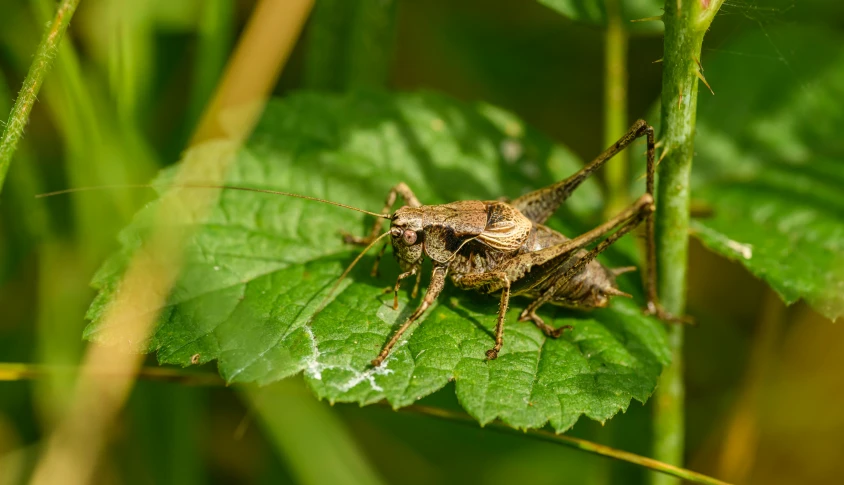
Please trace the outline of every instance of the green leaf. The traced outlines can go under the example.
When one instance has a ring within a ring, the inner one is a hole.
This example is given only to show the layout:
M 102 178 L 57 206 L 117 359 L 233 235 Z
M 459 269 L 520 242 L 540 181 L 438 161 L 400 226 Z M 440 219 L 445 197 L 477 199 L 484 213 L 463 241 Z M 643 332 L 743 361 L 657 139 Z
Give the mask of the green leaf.
M 548 322 L 576 327 L 558 340 L 549 340 L 532 324 L 515 321 L 526 301 L 515 297 L 508 315 L 504 347 L 497 361 L 485 361 L 485 351 L 492 346 L 498 298 L 448 288 L 420 323 L 404 336 L 387 361 L 375 370 L 368 364 L 418 302 L 402 290 L 399 311 L 392 310 L 392 296 L 382 291 L 395 281 L 399 265 L 387 256 L 377 279 L 368 275 L 375 254 L 364 258 L 321 312 L 314 314 L 331 286 L 359 250 L 343 245 L 338 230 L 364 234 L 372 220 L 360 213 L 310 201 L 247 192 L 223 191 L 216 206 L 190 239 L 186 251 L 186 265 L 146 349 L 157 352 L 160 362 L 189 365 L 192 358 L 204 362 L 217 359 L 220 373 L 229 382 L 256 382 L 264 384 L 303 372 L 309 385 L 320 398 L 366 404 L 385 399 L 395 406 L 406 406 L 455 380 L 458 398 L 467 411 L 484 424 L 498 417 L 515 427 L 541 427 L 548 421 L 560 432 L 572 426 L 581 414 L 602 422 L 628 406 L 631 398 L 645 402 L 669 356 L 662 324 L 643 316 L 634 301 L 616 301 L 610 309 L 588 313 L 544 308 Z M 548 166 L 571 173 L 579 164 L 568 151 L 555 146 L 506 113 L 488 106 L 469 106 L 435 95 L 356 94 L 342 97 L 301 93 L 269 103 L 258 128 L 236 158 L 226 184 L 292 191 L 379 211 L 390 187 L 404 180 L 424 203 L 514 196 L 552 181 Z M 91 308 L 87 337 L 108 341 L 109 331 L 100 319 L 115 293 L 129 254 L 139 245 L 156 209 L 154 202 L 120 235 L 125 249 L 104 266 L 93 282 L 101 291 Z M 590 208 L 598 189 L 588 184 L 572 201 L 572 208 Z M 197 147 L 189 156 L 214 157 L 216 146 Z
M 621 21 L 627 30 L 642 32 L 658 33 L 663 31 L 663 25 L 661 21 L 634 22 L 630 21 L 659 16 L 663 13 L 664 2 L 657 0 L 614 0 L 619 4 Z M 607 0 L 539 0 L 540 3 L 575 21 L 588 24 L 603 26 L 607 26 Z
M 768 282 L 788 304 L 802 298 L 822 314 L 833 320 L 844 314 L 844 144 L 840 131 L 844 125 L 844 36 L 818 27 L 809 29 L 804 27 L 755 31 L 717 53 L 705 64 L 706 74 L 718 96 L 701 95 L 694 194 L 712 206 L 715 217 L 699 219 L 692 225 L 697 236 L 711 249 L 741 262 L 753 273 Z

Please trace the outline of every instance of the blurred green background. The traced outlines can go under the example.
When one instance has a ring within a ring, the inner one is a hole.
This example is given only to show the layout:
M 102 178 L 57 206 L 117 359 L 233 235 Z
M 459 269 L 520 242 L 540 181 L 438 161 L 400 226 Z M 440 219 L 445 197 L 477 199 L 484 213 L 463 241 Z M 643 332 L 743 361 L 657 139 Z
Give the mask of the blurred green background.
M 83 0 L 39 97 L 0 200 L 0 361 L 76 366 L 83 354 L 83 315 L 94 294 L 87 284 L 97 267 L 117 246 L 115 234 L 152 194 L 128 190 L 35 201 L 33 194 L 70 187 L 148 181 L 160 168 L 178 161 L 255 3 L 247 0 L 191 0 L 134 2 Z M 366 408 L 317 402 L 296 378 L 246 398 L 265 410 L 256 417 L 237 390 L 140 380 L 114 429 L 96 474 L 97 483 L 322 483 L 337 469 L 341 482 L 430 483 L 645 483 L 643 469 L 519 436 L 505 435 L 372 406 Z M 801 303 L 787 309 L 769 289 L 740 266 L 709 252 L 693 240 L 690 267 L 689 311 L 700 323 L 686 332 L 687 467 L 737 483 L 832 483 L 844 474 L 844 326 L 831 324 Z M 398 2 L 394 59 L 387 86 L 396 90 L 437 90 L 465 100 L 484 100 L 510 110 L 587 160 L 603 148 L 604 32 L 599 28 L 578 24 L 531 0 L 405 0 Z M 740 0 L 726 3 L 705 40 L 702 64 L 718 56 L 766 58 L 777 65 L 794 66 L 793 53 L 770 32 L 785 25 L 817 26 L 844 33 L 844 6 L 831 0 L 779 1 Z M 0 382 L 0 483 L 25 481 L 50 430 L 70 400 L 73 381 L 69 373 L 31 380 Z M 0 113 L 8 113 L 54 5 L 50 0 L 5 0 L 0 8 Z M 629 121 L 647 114 L 660 94 L 662 36 L 644 32 L 630 37 L 628 68 Z M 602 425 L 584 419 L 569 433 L 640 454 L 650 455 L 650 406 L 633 402 L 627 412 Z M 274 91 L 281 97 L 307 82 L 308 24 Z M 731 41 L 749 32 L 761 32 L 768 41 L 756 50 L 732 50 Z M 422 402 L 459 410 L 450 386 Z M 699 105 L 704 109 L 711 95 L 701 90 Z M 715 92 L 730 90 L 729 85 L 714 85 Z

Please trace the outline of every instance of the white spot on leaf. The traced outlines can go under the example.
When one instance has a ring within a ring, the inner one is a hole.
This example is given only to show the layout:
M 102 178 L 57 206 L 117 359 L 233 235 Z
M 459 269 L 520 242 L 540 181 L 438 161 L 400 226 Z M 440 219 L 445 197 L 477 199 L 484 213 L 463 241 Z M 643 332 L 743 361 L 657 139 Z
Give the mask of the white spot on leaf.
M 348 381 L 337 386 L 341 392 L 347 392 L 362 382 L 367 381 L 375 392 L 383 392 L 383 388 L 376 383 L 375 376 L 392 374 L 393 370 L 387 368 L 391 357 L 384 361 L 379 367 L 366 369 L 362 372 L 350 366 L 341 366 L 325 364 L 318 362 L 321 354 L 316 342 L 315 336 L 311 327 L 307 325 L 303 328 L 309 338 L 311 345 L 311 354 L 305 361 L 305 366 L 304 371 L 307 376 L 317 380 L 322 380 L 322 371 L 328 369 L 338 369 L 351 373 L 352 377 Z
M 305 325 L 304 329 L 309 338 L 311 345 L 311 356 L 305 361 L 306 365 L 305 372 L 308 376 L 318 380 L 322 379 L 321 371 L 322 367 L 319 362 L 320 352 L 317 346 L 314 334 L 312 329 L 309 325 Z
M 750 244 L 743 243 L 730 239 L 725 235 L 702 224 L 695 224 L 692 231 L 701 234 L 701 236 L 705 236 L 704 239 L 708 238 L 727 248 L 736 253 L 743 258 L 747 260 L 751 259 L 753 255 L 753 246 Z
M 726 239 L 726 246 L 738 253 L 744 258 L 748 260 L 752 258 L 752 245 L 740 243 L 732 240 Z

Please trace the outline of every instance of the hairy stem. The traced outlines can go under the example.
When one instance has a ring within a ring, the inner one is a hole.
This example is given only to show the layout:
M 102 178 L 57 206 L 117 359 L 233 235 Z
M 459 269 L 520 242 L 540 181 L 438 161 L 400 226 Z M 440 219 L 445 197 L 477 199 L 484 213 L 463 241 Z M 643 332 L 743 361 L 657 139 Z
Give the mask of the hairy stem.
M 661 111 L 661 131 L 660 138 L 663 148 L 657 192 L 656 236 L 658 260 L 659 294 L 666 311 L 681 316 L 685 310 L 688 247 L 690 194 L 689 181 L 694 151 L 694 139 L 698 86 L 698 65 L 704 36 L 721 2 L 706 0 L 666 0 L 664 17 L 665 31 Z M 661 461 L 677 465 L 682 464 L 684 452 L 684 395 L 682 350 L 684 331 L 683 326 L 675 325 L 668 329 L 673 356 L 672 364 L 663 372 L 654 402 L 654 457 Z M 680 484 L 678 479 L 654 474 L 650 483 L 657 485 Z
M 47 30 L 42 38 L 4 130 L 0 146 L 0 191 L 1 193 L 5 179 L 14 154 L 45 76 L 49 72 L 61 41 L 80 0 L 63 0 L 59 6 L 53 19 Z
M 605 37 L 605 54 L 604 128 L 603 148 L 608 147 L 615 143 L 628 129 L 627 110 L 627 68 L 628 36 L 624 28 L 618 0 L 607 0 L 606 4 L 608 21 Z M 606 168 L 607 203 L 605 207 L 605 217 L 609 218 L 615 215 L 629 203 L 628 190 L 628 152 L 625 150 L 616 155 L 616 160 Z

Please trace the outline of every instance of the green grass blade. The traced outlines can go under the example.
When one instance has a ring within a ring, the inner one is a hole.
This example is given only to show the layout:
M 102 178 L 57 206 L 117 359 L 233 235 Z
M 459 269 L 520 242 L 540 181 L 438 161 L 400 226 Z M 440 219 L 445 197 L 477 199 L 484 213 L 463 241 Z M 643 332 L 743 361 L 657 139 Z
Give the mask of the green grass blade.
M 63 0 L 56 12 L 54 19 L 43 36 L 21 90 L 13 108 L 0 141 L 0 193 L 1 191 L 12 159 L 32 109 L 45 76 L 49 72 L 61 41 L 80 0 Z

